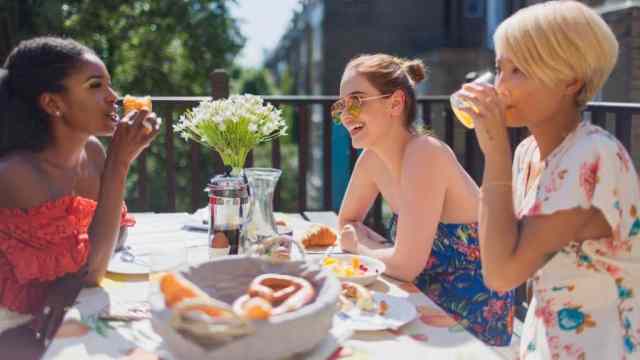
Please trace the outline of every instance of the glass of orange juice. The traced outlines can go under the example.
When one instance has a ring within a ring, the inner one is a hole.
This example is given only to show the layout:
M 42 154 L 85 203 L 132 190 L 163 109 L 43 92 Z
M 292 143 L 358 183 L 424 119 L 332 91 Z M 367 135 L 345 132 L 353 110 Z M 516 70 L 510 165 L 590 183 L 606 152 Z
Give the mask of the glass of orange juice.
M 450 101 L 452 109 L 458 119 L 465 127 L 470 128 L 474 128 L 473 119 L 468 112 L 472 110 L 478 113 L 478 109 L 474 106 L 461 99 L 455 92 L 450 98 Z M 495 80 L 495 75 L 491 71 L 487 71 L 476 78 L 472 83 L 484 84 L 488 84 L 493 85 Z

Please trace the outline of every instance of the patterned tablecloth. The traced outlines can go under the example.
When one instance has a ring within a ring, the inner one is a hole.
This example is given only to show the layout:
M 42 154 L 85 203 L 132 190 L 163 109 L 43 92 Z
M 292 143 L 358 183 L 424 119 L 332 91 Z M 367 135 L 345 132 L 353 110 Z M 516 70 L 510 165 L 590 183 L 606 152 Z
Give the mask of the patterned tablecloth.
M 173 360 L 174 358 L 151 327 L 147 297 L 149 284 L 147 275 L 125 275 L 109 274 L 100 287 L 85 289 L 81 292 L 74 307 L 68 313 L 55 338 L 42 359 L 160 359 Z M 372 290 L 407 299 L 417 310 L 418 318 L 399 328 L 380 331 L 352 332 L 348 328 L 335 326 L 331 333 L 319 346 L 309 353 L 294 355 L 291 359 L 450 359 L 517 359 L 518 337 L 514 336 L 511 347 L 489 347 L 465 331 L 443 312 L 413 285 L 382 277 L 371 286 Z M 182 230 L 183 224 L 189 220 L 187 214 L 136 214 L 138 224 L 130 231 L 129 244 L 137 251 L 144 251 L 145 247 L 161 245 L 168 248 L 202 245 L 206 242 L 206 233 Z M 294 236 L 301 234 L 309 224 L 298 215 L 286 214 L 285 218 L 294 230 Z M 129 321 L 118 321 L 118 317 L 124 315 Z M 130 321 L 133 316 L 139 316 L 142 320 Z

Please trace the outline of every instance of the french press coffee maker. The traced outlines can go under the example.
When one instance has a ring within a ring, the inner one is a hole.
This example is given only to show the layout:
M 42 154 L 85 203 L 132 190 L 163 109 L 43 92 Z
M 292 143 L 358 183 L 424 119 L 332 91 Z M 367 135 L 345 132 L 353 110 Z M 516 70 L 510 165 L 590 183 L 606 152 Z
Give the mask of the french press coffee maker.
M 248 187 L 246 180 L 242 176 L 217 175 L 211 179 L 205 190 L 209 195 L 209 219 L 208 238 L 209 246 L 213 248 L 222 248 L 229 247 L 229 255 L 235 255 L 243 252 L 241 241 L 243 228 L 248 218 L 250 203 Z

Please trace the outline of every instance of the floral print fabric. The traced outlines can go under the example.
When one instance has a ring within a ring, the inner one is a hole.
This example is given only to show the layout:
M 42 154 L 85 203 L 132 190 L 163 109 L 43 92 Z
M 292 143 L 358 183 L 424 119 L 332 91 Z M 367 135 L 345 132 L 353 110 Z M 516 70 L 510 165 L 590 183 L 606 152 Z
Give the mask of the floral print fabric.
M 580 207 L 586 209 L 594 207 L 600 210 L 612 229 L 612 237 L 569 243 L 532 277 L 533 297 L 524 325 L 520 352 L 522 359 L 623 359 L 640 358 L 640 312 L 637 295 L 640 272 L 640 247 L 638 235 L 640 231 L 640 188 L 637 175 L 627 151 L 611 134 L 587 122 L 583 122 L 543 161 L 539 161 L 539 151 L 533 137 L 526 139 L 518 146 L 514 160 L 514 207 L 518 217 L 552 214 L 557 211 Z M 532 169 L 537 166 L 542 168 L 537 177 Z
M 439 223 L 430 256 L 421 274 L 414 280 L 414 284 L 440 307 L 446 311 L 468 331 L 487 344 L 494 346 L 508 346 L 511 340 L 513 319 L 515 309 L 514 305 L 513 292 L 496 292 L 489 289 L 485 286 L 482 275 L 477 228 L 477 224 L 449 224 Z M 391 224 L 389 238 L 394 240 L 396 231 L 397 217 L 393 216 Z

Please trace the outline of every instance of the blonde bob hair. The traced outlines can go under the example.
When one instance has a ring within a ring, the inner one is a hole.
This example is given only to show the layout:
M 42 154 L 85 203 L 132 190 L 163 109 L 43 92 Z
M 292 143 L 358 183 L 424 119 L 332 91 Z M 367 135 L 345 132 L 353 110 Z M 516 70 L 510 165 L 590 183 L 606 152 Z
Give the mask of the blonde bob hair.
M 577 108 L 583 108 L 597 93 L 609 76 L 617 61 L 619 44 L 610 28 L 594 10 L 576 1 L 549 1 L 521 9 L 500 24 L 494 35 L 494 41 L 497 54 L 507 54 L 517 67 L 529 77 L 549 85 L 562 81 L 580 80 L 584 82 L 583 87 L 576 97 Z

